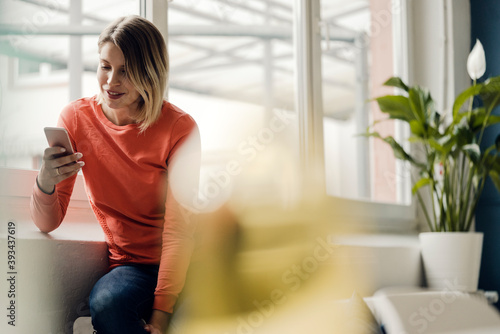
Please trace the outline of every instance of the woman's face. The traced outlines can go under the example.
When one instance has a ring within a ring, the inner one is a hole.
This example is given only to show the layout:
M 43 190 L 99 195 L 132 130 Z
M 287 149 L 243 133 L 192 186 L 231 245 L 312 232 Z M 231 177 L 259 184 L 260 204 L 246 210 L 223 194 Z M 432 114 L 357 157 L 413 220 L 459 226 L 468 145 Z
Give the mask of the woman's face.
M 102 46 L 100 54 L 100 61 L 97 73 L 97 77 L 101 93 L 104 99 L 106 106 L 112 109 L 119 109 L 128 108 L 132 112 L 136 111 L 140 96 L 140 95 L 127 78 L 127 74 L 125 70 L 125 60 L 122 52 L 117 46 L 110 42 L 107 42 Z

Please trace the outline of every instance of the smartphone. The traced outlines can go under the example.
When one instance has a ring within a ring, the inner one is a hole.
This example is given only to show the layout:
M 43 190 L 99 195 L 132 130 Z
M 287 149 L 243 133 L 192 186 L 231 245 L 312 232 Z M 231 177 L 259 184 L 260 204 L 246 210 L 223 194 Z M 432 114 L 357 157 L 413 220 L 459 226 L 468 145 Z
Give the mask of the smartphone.
M 74 151 L 70 141 L 69 136 L 66 129 L 61 127 L 45 127 L 44 130 L 49 146 L 52 147 L 57 146 L 66 148 L 66 152 L 55 156 L 57 157 L 69 155 L 74 153 Z

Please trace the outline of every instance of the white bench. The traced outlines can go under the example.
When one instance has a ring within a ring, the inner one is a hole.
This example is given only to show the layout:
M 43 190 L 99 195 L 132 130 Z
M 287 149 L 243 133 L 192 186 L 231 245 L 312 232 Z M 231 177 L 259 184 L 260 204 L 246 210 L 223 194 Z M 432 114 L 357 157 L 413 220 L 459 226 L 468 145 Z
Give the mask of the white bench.
M 94 284 L 107 270 L 108 265 L 106 244 L 99 235 L 101 227 L 88 223 L 73 223 L 63 224 L 60 229 L 50 234 L 40 233 L 31 221 L 7 220 L 2 216 L 0 235 L 0 266 L 4 274 L 8 272 L 6 231 L 4 227 L 8 221 L 12 221 L 16 224 L 15 245 L 15 262 L 13 286 L 4 283 L 0 284 L 0 305 L 4 308 L 14 302 L 15 307 L 14 317 L 14 323 L 9 324 L 5 315 L 0 323 L 0 333 L 22 334 L 27 333 L 62 333 L 69 334 L 73 332 L 73 323 L 78 317 L 90 315 L 88 303 L 88 296 Z M 7 291 L 13 288 L 15 297 L 9 298 Z

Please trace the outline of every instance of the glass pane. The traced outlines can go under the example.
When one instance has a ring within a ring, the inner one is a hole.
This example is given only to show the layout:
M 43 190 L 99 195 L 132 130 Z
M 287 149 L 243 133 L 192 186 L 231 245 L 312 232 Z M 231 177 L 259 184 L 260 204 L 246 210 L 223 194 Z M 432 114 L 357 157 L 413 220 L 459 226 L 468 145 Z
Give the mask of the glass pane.
M 138 15 L 140 7 L 139 5 L 140 1 L 138 0 L 108 0 L 104 1 L 88 0 L 83 0 L 82 6 L 83 18 L 83 24 L 86 25 L 107 24 L 114 19 L 122 16 L 133 15 L 133 14 Z
M 20 26 L 21 30 L 27 33 L 36 31 L 43 27 L 50 25 L 67 25 L 69 22 L 69 18 L 67 14 L 69 6 L 70 0 L 54 0 L 50 1 L 0 1 L 0 21 L 4 24 L 15 24 Z M 25 38 L 27 36 L 21 36 L 21 38 Z
M 357 0 L 348 2 L 340 0 L 321 0 L 321 15 L 323 23 L 322 58 L 323 99 L 324 105 L 324 137 L 327 190 L 330 195 L 381 202 L 399 202 L 398 183 L 403 182 L 403 176 L 397 176 L 396 161 L 389 146 L 379 140 L 370 140 L 358 135 L 365 132 L 367 128 L 373 121 L 385 118 L 378 109 L 376 103 L 368 103 L 367 99 L 391 93 L 391 90 L 382 88 L 382 84 L 393 75 L 393 53 L 392 0 Z M 386 121 L 378 124 L 376 128 L 383 136 L 395 134 L 395 124 L 391 121 Z
M 171 68 L 169 98 L 171 102 L 192 115 L 198 123 L 202 138 L 202 195 L 210 196 L 210 192 L 223 192 L 227 187 L 217 177 L 226 173 L 228 161 L 236 161 L 242 171 L 256 158 L 265 154 L 271 144 L 282 143 L 289 148 L 297 148 L 295 113 L 292 8 L 290 1 L 264 1 L 260 0 L 225 2 L 213 0 L 169 2 L 169 47 Z
M 41 155 L 47 144 L 43 135 L 43 124 L 54 125 L 60 111 L 67 102 L 67 87 L 68 83 L 67 60 L 68 53 L 66 46 L 69 42 L 67 37 L 46 37 L 39 36 L 31 38 L 26 47 L 16 49 L 7 43 L 3 45 L 0 56 L 0 79 L 2 86 L 0 117 L 0 136 L 1 140 L 0 153 L 0 166 L 20 168 L 36 168 L 36 157 Z M 52 49 L 47 48 L 46 45 L 54 45 Z
M 44 2 L 14 1 L 0 1 L 0 24 L 9 24 L 12 29 L 21 30 L 22 34 L 9 34 L 3 31 L 0 36 L 0 167 L 39 169 L 41 155 L 47 144 L 43 132 L 43 126 L 55 126 L 60 111 L 70 100 L 69 93 L 72 82 L 82 81 L 82 96 L 91 96 L 98 92 L 95 74 L 97 67 L 97 35 L 81 36 L 83 69 L 77 78 L 69 78 L 68 61 L 70 57 L 70 36 L 66 34 L 69 18 L 69 6 L 75 2 L 57 0 Z M 103 27 L 117 17 L 132 14 L 139 14 L 139 0 L 113 1 L 82 0 L 83 24 Z M 48 27 L 60 25 L 60 29 L 49 35 L 32 34 Z

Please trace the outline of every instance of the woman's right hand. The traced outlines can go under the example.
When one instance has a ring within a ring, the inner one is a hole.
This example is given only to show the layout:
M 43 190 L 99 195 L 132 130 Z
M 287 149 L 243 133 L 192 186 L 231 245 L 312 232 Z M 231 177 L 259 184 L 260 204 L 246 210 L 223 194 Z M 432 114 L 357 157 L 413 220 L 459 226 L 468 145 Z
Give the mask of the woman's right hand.
M 54 192 L 55 186 L 58 183 L 78 173 L 81 168 L 86 164 L 82 161 L 78 161 L 83 155 L 79 152 L 65 156 L 59 157 L 60 154 L 64 154 L 66 150 L 61 147 L 48 147 L 44 152 L 42 164 L 37 179 L 38 186 L 45 193 L 50 194 Z

